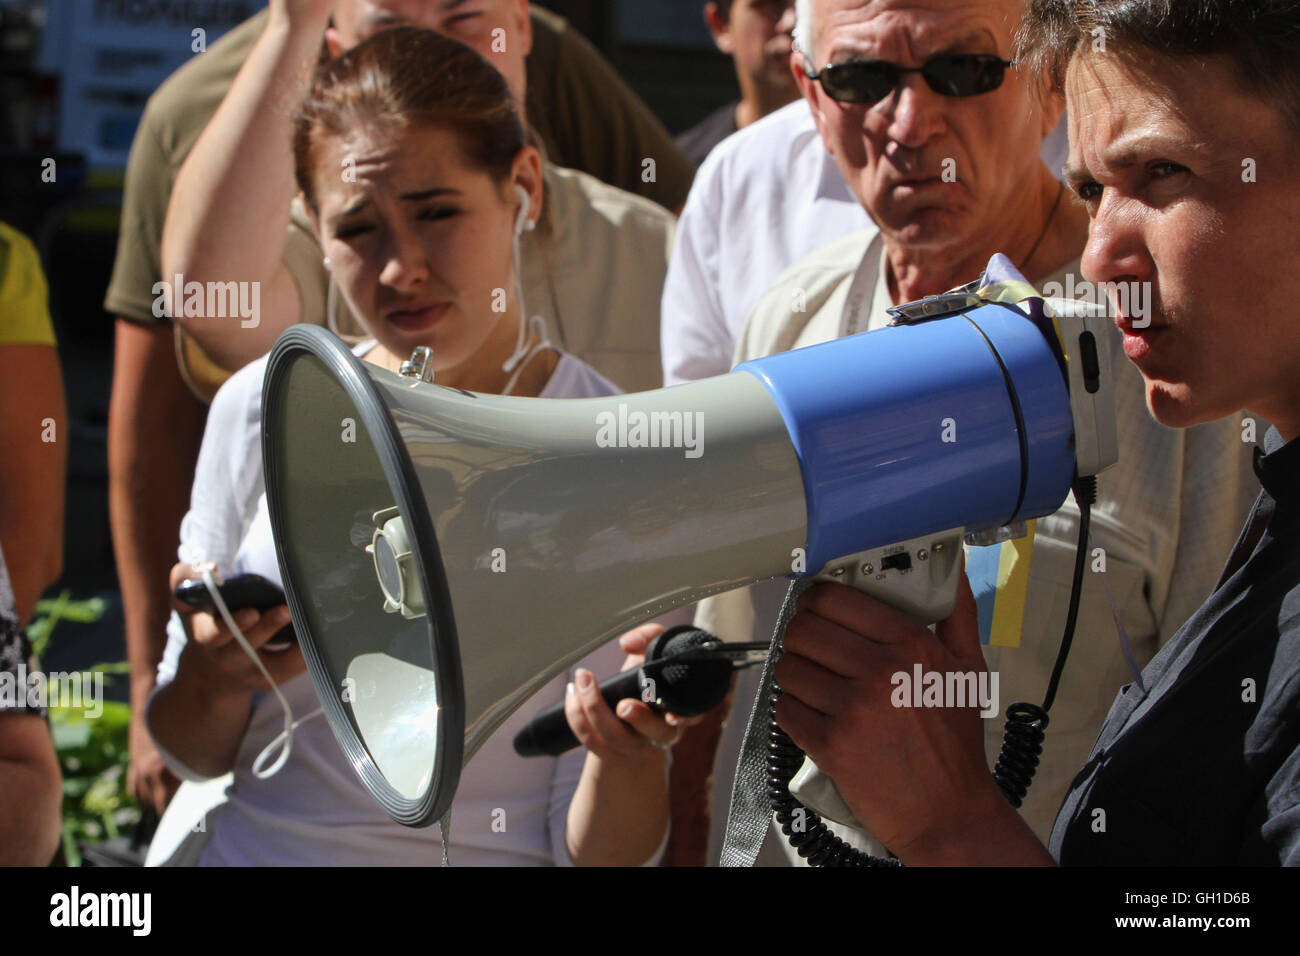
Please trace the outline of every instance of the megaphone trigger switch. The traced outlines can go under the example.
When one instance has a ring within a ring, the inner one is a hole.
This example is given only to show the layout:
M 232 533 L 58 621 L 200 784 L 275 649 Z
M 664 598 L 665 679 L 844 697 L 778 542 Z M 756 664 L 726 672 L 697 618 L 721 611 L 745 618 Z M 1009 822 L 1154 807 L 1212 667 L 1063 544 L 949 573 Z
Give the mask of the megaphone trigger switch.
M 411 619 L 422 616 L 425 612 L 423 593 L 420 586 L 406 527 L 396 507 L 377 512 L 373 517 L 377 526 L 365 551 L 373 556 L 376 575 L 384 600 L 383 610 L 388 613 L 401 612 L 404 618 Z
M 1096 393 L 1099 389 L 1101 384 L 1101 372 L 1095 336 L 1089 331 L 1083 331 L 1079 337 L 1080 352 L 1082 359 L 1084 383 L 1086 391 L 1090 394 Z

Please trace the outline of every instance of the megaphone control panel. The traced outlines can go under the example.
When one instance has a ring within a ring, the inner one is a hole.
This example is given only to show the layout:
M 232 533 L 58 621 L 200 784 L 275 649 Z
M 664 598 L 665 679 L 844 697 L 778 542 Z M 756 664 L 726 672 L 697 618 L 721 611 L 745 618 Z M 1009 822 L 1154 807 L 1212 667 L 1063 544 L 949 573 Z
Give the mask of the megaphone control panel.
M 833 561 L 815 575 L 815 579 L 844 584 L 862 591 L 920 620 L 931 622 L 942 620 L 950 615 L 954 606 L 961 564 L 959 560 L 964 529 L 956 529 L 868 550 Z

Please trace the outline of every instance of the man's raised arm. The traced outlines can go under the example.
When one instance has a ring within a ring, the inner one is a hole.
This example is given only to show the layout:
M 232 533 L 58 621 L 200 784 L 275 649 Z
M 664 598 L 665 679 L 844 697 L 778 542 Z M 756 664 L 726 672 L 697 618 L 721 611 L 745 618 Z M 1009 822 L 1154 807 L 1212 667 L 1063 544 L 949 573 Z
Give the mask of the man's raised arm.
M 162 275 L 170 290 L 172 315 L 215 362 L 233 371 L 269 350 L 280 331 L 299 320 L 299 297 L 291 276 L 281 263 L 294 187 L 291 141 L 293 112 L 308 92 L 333 0 L 272 0 L 268 25 L 239 72 L 232 87 L 184 162 L 172 191 L 163 233 Z M 185 292 L 202 288 L 203 308 L 196 307 L 200 297 Z M 185 288 L 175 288 L 179 275 Z

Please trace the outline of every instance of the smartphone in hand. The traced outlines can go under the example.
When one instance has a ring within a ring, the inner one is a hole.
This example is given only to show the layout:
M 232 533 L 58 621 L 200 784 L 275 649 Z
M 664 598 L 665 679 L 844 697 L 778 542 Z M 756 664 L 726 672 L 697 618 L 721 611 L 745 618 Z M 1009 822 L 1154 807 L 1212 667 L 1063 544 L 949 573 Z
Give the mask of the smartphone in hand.
M 232 577 L 218 585 L 217 589 L 231 614 L 246 608 L 265 611 L 285 603 L 285 595 L 277 585 L 257 574 L 240 574 Z M 181 583 L 174 592 L 176 598 L 181 602 L 197 610 L 205 611 L 214 615 L 218 613 L 209 591 L 203 580 L 190 579 Z M 281 629 L 263 646 L 263 650 L 274 651 L 285 650 L 297 641 L 291 624 Z

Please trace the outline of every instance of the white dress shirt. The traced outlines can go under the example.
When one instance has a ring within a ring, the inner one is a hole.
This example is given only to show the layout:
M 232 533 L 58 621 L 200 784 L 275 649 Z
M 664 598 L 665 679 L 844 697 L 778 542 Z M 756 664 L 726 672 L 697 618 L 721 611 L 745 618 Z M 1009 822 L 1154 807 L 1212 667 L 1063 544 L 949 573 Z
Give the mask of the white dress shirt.
M 716 146 L 700 167 L 679 222 L 662 298 L 661 345 L 666 386 L 729 372 L 736 340 L 754 303 L 787 267 L 816 248 L 847 233 L 871 227 L 870 218 L 847 187 L 832 156 L 825 150 L 806 102 L 800 99 L 739 131 Z

